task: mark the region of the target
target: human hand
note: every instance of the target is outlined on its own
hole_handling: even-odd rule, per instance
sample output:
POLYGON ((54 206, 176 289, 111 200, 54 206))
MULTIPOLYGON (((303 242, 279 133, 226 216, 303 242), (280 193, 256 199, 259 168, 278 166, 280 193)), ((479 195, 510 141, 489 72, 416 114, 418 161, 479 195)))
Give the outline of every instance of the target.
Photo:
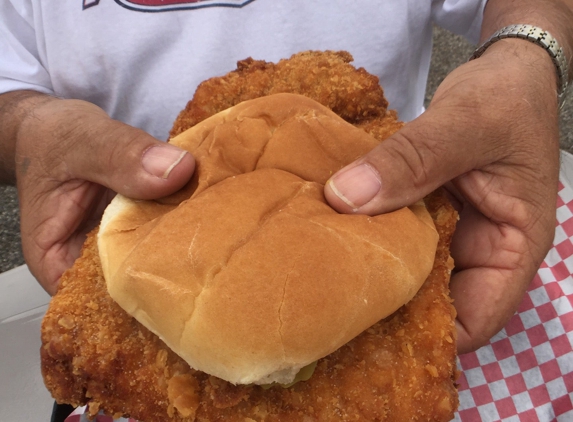
POLYGON ((159 141, 142 131, 109 118, 105 112, 96 106, 83 101, 52 99, 36 107, 22 123, 18 133, 16 148, 16 174, 21 216, 22 245, 25 259, 32 273, 48 293, 55 294, 60 275, 70 267, 78 256, 86 234, 99 223, 103 211, 116 192, 137 199, 154 199, 173 193, 184 185, 192 175, 195 163, 192 156, 179 148, 159 141))
POLYGON ((506 324, 517 308, 526 290, 552 243, 554 230, 559 158, 556 88, 555 71, 547 53, 537 46, 520 40, 504 40, 492 45, 481 58, 462 65, 448 76, 440 86, 426 112, 365 156, 346 167, 332 177, 325 187, 326 198, 336 210, 347 213, 377 214, 394 210, 412 203, 444 184, 451 194, 460 214, 460 220, 450 249, 456 266, 451 279, 451 292, 458 315, 456 320, 458 353, 465 353, 481 347, 506 324))

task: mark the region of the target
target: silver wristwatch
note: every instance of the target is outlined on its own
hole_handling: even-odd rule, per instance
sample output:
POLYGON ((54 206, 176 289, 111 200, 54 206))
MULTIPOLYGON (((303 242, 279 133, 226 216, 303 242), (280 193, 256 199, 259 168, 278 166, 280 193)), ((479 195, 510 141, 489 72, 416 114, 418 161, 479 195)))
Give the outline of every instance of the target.
POLYGON ((480 57, 489 46, 498 41, 505 38, 520 38, 536 44, 545 49, 550 56, 555 66, 558 79, 558 102, 560 109, 565 99, 568 83, 568 63, 562 48, 554 37, 546 31, 533 25, 523 24, 518 24, 505 27, 501 29, 494 34, 483 44, 475 51, 470 60, 480 57))

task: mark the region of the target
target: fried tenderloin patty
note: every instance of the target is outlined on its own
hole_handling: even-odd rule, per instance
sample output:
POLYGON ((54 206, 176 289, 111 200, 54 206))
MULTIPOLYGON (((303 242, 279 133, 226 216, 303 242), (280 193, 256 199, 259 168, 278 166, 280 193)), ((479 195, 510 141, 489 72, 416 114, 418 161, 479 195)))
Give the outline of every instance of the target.
MULTIPOLYGON (((192 369, 158 338, 120 308, 109 296, 101 270, 96 241, 97 229, 89 235, 79 259, 62 277, 58 292, 51 303, 42 326, 42 369, 46 385, 57 401, 77 406, 88 402, 91 416, 101 410, 115 416, 129 416, 144 422, 161 421, 374 421, 450 421, 458 404, 456 385, 454 309, 449 296, 448 282, 453 264, 449 254, 449 247, 457 216, 442 193, 436 192, 425 199, 440 238, 432 271, 415 297, 392 315, 379 322, 330 355, 319 360, 312 378, 288 388, 235 385, 192 369)), ((218 112, 244 100, 278 92, 289 92, 309 96, 334 110, 345 119, 381 140, 402 127, 394 112, 389 112, 376 78, 350 65, 351 57, 348 53, 306 52, 275 64, 248 60, 239 63, 238 70, 220 78, 214 78, 202 84, 193 99, 175 122, 172 134, 176 134, 218 112)))

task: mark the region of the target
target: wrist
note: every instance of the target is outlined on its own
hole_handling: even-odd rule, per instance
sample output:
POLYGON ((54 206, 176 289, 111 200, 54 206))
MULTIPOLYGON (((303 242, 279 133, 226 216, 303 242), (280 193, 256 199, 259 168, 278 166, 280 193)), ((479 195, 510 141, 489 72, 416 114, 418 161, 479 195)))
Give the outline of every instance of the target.
MULTIPOLYGON (((475 51, 469 61, 481 57, 490 47, 502 40, 513 40, 526 42, 532 44, 545 52, 552 62, 555 76, 557 79, 557 101, 560 108, 563 104, 568 86, 568 61, 560 44, 550 33, 536 26, 527 24, 517 24, 504 27, 495 33, 479 47, 475 51)), ((522 58, 524 65, 529 63, 522 58)))
POLYGON ((521 0, 518 5, 513 2, 509 2, 505 0, 488 0, 484 13, 481 37, 481 44, 490 38, 494 33, 502 28, 519 23, 527 23, 542 28, 550 33, 559 43, 569 64, 569 81, 573 81, 573 27, 571 23, 573 19, 573 1, 569 0, 521 0))
POLYGON ((545 102, 549 110, 557 109, 560 81, 553 62, 549 54, 542 47, 518 38, 508 38, 497 41, 486 49, 479 60, 487 61, 501 73, 508 74, 514 84, 514 88, 521 92, 526 89, 535 89, 537 100, 545 102))

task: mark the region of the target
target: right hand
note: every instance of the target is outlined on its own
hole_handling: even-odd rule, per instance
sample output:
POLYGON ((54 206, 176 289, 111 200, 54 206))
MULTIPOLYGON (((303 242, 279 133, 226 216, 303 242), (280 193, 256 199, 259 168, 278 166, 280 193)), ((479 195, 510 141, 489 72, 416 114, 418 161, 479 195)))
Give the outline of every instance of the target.
POLYGON ((63 272, 70 267, 78 256, 87 232, 99 224, 103 211, 116 192, 135 199, 156 199, 170 194, 181 188, 191 178, 195 165, 194 158, 183 150, 158 140, 140 130, 112 119, 99 107, 85 101, 53 99, 36 107, 22 123, 18 133, 16 148, 16 174, 21 216, 22 247, 26 261, 32 273, 48 293, 55 294, 58 282, 63 272))
POLYGON ((449 285, 456 310, 457 346, 460 354, 476 350, 502 329, 514 314, 553 241, 559 165, 558 113, 554 65, 545 51, 534 44, 513 39, 496 42, 478 59, 463 64, 446 77, 436 92, 426 112, 390 137, 369 153, 332 176, 325 189, 325 195, 330 204, 340 212, 375 215, 412 204, 443 184, 455 199, 460 215, 450 250, 456 266, 449 285))

